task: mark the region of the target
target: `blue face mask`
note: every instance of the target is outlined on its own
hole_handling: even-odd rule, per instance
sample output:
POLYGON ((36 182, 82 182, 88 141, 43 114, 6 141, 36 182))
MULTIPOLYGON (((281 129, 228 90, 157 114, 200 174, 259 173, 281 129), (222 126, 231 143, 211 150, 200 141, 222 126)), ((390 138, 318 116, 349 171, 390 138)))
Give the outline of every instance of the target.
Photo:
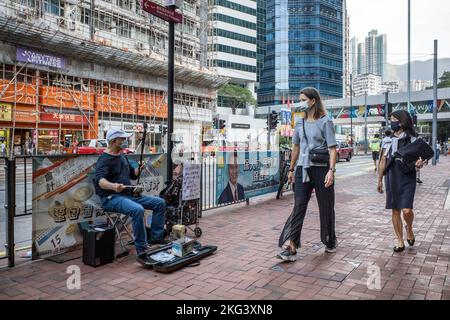
POLYGON ((400 130, 401 128, 400 122, 398 121, 392 121, 391 124, 391 130, 392 128, 393 132, 396 132, 400 130))
POLYGON ((129 145, 127 140, 125 140, 120 146, 121 149, 123 150, 127 148, 128 148, 129 145))

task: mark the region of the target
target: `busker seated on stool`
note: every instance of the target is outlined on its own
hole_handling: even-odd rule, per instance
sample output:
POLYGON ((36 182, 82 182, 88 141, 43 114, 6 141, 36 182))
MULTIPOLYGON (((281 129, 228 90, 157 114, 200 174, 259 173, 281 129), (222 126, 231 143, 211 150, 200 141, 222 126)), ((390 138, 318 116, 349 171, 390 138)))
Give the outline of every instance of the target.
POLYGON ((136 180, 146 165, 142 164, 135 170, 121 151, 128 147, 127 140, 132 134, 128 134, 121 130, 116 129, 112 129, 107 132, 106 140, 109 146, 99 158, 96 164, 95 183, 96 192, 101 199, 102 208, 106 211, 120 213, 130 216, 132 220, 133 235, 137 253, 138 255, 147 250, 148 248, 146 229, 144 223, 144 210, 148 209, 153 211, 150 244, 161 244, 165 243, 163 236, 164 232, 166 207, 165 200, 158 197, 150 196, 133 196, 133 188, 125 187, 131 185, 131 179, 136 180))

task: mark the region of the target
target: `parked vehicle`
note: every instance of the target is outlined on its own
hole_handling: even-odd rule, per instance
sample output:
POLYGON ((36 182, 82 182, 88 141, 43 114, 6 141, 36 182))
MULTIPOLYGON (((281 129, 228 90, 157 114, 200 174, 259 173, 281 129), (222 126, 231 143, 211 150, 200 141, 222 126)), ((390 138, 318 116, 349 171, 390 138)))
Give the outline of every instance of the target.
MULTIPOLYGON (((87 140, 82 140, 77 143, 76 146, 65 148, 66 153, 79 154, 101 154, 106 150, 107 146, 107 144, 106 139, 85 139, 87 140)), ((127 154, 131 154, 134 153, 134 150, 129 148, 125 148, 127 149, 124 149, 123 153, 127 154)))
POLYGON ((342 141, 338 141, 337 150, 337 160, 338 162, 343 159, 344 159, 348 162, 352 159, 353 155, 353 150, 346 142, 342 141))

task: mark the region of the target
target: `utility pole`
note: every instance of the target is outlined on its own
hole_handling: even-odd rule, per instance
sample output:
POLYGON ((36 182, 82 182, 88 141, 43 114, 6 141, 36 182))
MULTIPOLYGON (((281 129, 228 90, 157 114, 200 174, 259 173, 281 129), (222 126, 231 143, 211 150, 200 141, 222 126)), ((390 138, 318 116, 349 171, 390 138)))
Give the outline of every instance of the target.
POLYGON ((407 108, 408 112, 412 112, 410 111, 411 99, 411 0, 408 0, 408 72, 407 70, 408 76, 407 75, 408 79, 407 78, 408 83, 407 88, 408 86, 407 101, 407 108))
POLYGON ((432 139, 434 155, 432 163, 434 167, 437 163, 437 115, 438 107, 437 103, 438 93, 437 87, 438 71, 438 40, 434 40, 434 70, 433 79, 434 83, 433 88, 433 112, 432 135, 432 139))
POLYGON ((353 139, 353 80, 353 76, 354 75, 350 74, 350 126, 351 126, 350 131, 350 135, 351 147, 353 151, 354 142, 353 139))
POLYGON ((367 92, 365 95, 365 127, 364 131, 365 137, 365 155, 367 155, 368 149, 368 133, 367 122, 368 114, 367 97, 367 92))
POLYGON ((172 159, 173 144, 174 114, 174 60, 175 38, 175 24, 173 21, 169 21, 169 40, 168 79, 168 130, 167 141, 168 145, 167 156, 167 181, 172 181, 173 176, 172 159))
POLYGON ((386 122, 385 129, 386 129, 386 131, 389 126, 389 95, 389 91, 388 89, 385 93, 385 124, 386 122))

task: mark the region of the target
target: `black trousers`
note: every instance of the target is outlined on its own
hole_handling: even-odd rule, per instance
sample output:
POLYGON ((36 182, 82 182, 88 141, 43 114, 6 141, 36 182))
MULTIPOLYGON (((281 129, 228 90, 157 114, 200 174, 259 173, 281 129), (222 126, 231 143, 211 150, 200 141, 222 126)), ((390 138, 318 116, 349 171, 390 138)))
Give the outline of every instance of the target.
POLYGON ((335 223, 335 209, 334 211, 335 200, 334 183, 330 188, 325 188, 325 179, 330 167, 311 167, 307 169, 310 181, 303 184, 302 167, 297 167, 295 179, 295 204, 291 215, 288 219, 282 232, 279 239, 279 246, 282 247, 285 242, 290 240, 295 243, 297 248, 301 248, 301 233, 304 220, 313 189, 315 190, 320 213, 320 233, 322 243, 331 248, 336 246, 335 223))

